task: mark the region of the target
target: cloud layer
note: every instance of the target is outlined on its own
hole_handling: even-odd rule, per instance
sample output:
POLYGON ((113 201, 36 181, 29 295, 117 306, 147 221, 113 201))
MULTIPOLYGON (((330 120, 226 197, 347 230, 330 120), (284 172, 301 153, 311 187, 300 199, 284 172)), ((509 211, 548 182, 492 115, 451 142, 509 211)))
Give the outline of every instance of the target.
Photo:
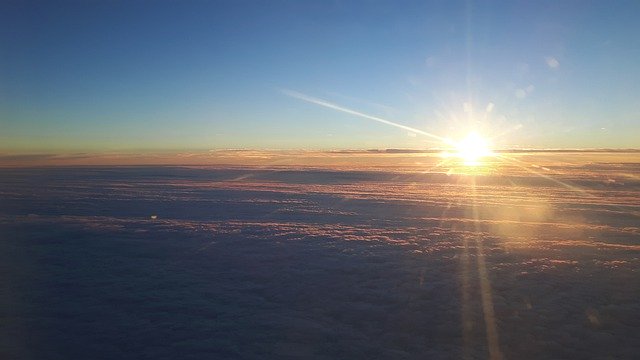
POLYGON ((636 329, 640 326, 638 272, 640 268, 640 168, 639 164, 586 161, 567 163, 549 155, 533 169, 544 177, 513 165, 511 172, 478 175, 407 172, 384 168, 363 171, 285 167, 275 169, 183 167, 43 168, 0 170, 0 253, 3 278, 0 356, 7 358, 157 358, 161 359, 260 358, 446 359, 498 357, 513 358, 633 358, 640 350, 636 329))

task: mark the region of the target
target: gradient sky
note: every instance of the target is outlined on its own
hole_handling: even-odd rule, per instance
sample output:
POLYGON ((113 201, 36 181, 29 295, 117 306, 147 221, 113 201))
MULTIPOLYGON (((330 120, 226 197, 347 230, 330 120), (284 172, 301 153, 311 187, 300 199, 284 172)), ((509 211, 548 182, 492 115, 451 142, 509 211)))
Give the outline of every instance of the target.
POLYGON ((3 1, 0 7, 0 153, 99 151, 205 150, 227 148, 284 149, 385 148, 427 148, 441 145, 424 136, 304 101, 289 95, 292 91, 439 135, 456 139, 472 129, 491 137, 509 132, 493 141, 495 146, 549 148, 640 147, 640 1, 431 1, 427 2, 287 1, 85 1, 59 2, 3 1))

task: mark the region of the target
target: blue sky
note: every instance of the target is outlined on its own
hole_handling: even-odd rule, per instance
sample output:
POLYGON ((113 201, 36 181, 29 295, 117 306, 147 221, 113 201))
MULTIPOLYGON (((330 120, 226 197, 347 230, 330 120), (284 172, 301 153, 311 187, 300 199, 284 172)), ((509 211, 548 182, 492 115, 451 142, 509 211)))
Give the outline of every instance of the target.
POLYGON ((381 148, 422 148, 442 146, 426 137, 287 96, 289 90, 445 137, 458 138, 473 130, 490 137, 507 133, 493 140, 494 146, 547 148, 638 147, 640 128, 640 24, 637 20, 639 1, 592 2, 586 1, 435 1, 431 2, 335 1, 318 2, 176 1, 8 2, 0 5, 0 152, 23 152, 187 150, 229 148, 286 149, 381 148))

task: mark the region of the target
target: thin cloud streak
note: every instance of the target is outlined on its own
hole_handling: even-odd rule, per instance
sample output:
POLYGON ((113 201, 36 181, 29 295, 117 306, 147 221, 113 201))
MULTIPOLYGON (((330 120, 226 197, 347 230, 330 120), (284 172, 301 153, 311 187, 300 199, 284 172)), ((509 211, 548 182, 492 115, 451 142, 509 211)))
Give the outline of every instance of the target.
POLYGON ((286 89, 282 89, 281 92, 286 95, 296 99, 302 100, 307 102, 325 107, 346 113, 367 119, 375 121, 396 127, 429 137, 440 141, 449 145, 455 145, 454 141, 424 131, 375 116, 370 115, 335 104, 329 102, 325 100, 306 95, 296 91, 286 89))

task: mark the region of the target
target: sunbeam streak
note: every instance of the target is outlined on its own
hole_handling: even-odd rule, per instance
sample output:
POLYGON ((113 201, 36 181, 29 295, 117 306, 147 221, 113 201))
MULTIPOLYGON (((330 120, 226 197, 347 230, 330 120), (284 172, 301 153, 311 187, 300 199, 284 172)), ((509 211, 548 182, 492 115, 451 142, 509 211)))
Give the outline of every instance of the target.
POLYGON ((492 360, 501 360, 503 357, 500 349, 499 334, 495 315, 492 291, 488 272, 486 264, 486 256, 484 248, 482 233, 480 226, 480 220, 479 207, 477 202, 478 196, 475 178, 473 178, 472 185, 472 191, 473 199, 472 210, 474 221, 475 234, 474 235, 476 247, 477 270, 481 295, 481 302, 485 326, 487 344, 489 352, 489 358, 492 360))
POLYGON ((489 140, 493 141, 513 132, 518 130, 522 128, 523 126, 522 124, 518 124, 505 130, 495 135, 491 136, 489 140))
MULTIPOLYGON (((532 174, 550 181, 562 186, 567 189, 580 194, 589 198, 596 199, 599 197, 586 190, 559 180, 552 177, 539 172, 532 170, 528 166, 550 170, 546 168, 535 164, 528 163, 505 155, 498 155, 499 158, 503 160, 509 161, 518 167, 532 174)), ((617 206, 614 207, 620 210, 625 213, 638 217, 640 217, 640 212, 630 210, 617 206)))
POLYGON ((552 177, 533 170, 528 167, 536 165, 528 163, 502 154, 503 155, 498 155, 499 158, 508 161, 522 169, 532 174, 550 181, 560 185, 568 189, 582 194, 593 198, 593 195, 584 190, 580 188, 566 183, 556 179, 552 177))
POLYGON ((388 120, 343 107, 329 102, 325 100, 306 95, 296 91, 286 89, 282 89, 281 92, 288 96, 314 104, 346 113, 367 119, 375 121, 413 132, 419 134, 438 140, 448 145, 457 146, 454 142, 450 140, 428 132, 404 125, 388 120))

